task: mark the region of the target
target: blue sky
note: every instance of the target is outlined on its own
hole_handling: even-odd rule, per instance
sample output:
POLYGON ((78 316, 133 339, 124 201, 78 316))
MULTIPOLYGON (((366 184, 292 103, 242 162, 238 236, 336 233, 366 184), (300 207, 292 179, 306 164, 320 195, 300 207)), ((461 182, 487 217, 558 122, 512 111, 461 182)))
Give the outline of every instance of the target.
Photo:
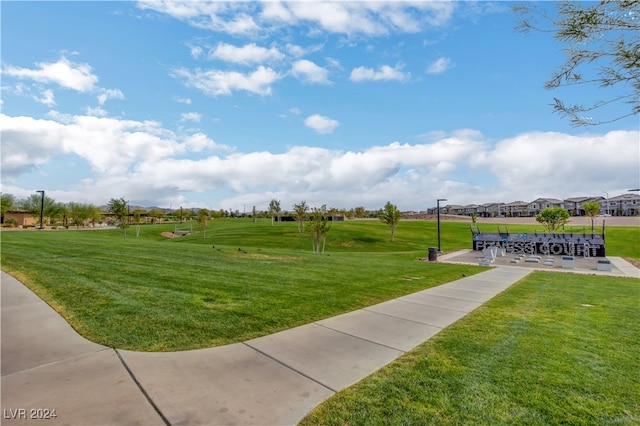
MULTIPOLYGON (((280 199, 284 210, 303 199, 312 206, 380 208, 389 200, 403 210, 422 210, 435 205, 435 198, 447 198, 451 204, 530 201, 538 197, 617 195, 640 185, 639 125, 637 116, 595 127, 575 128, 551 110, 554 96, 584 104, 611 94, 587 86, 549 91, 542 87, 552 71, 563 62, 562 46, 544 32, 527 35, 515 31, 516 17, 509 2, 276 2, 120 2, 2 2, 2 115, 2 190, 22 198, 42 189, 58 201, 104 204, 111 198, 123 197, 133 204, 149 206, 222 208, 235 210, 266 209, 271 198, 280 199)), ((624 115, 622 105, 611 107, 607 114, 624 115)), ((552 13, 554 3, 538 3, 552 13)))

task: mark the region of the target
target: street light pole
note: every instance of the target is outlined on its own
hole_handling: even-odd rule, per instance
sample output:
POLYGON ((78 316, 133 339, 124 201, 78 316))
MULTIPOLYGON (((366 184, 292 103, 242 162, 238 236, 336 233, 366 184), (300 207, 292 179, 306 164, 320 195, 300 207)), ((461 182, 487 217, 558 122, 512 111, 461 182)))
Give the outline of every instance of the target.
POLYGON ((38 229, 44 229, 43 217, 44 207, 44 199, 45 191, 43 190, 38 190, 40 191, 36 191, 36 192, 41 194, 41 200, 40 219, 40 228, 38 229))
POLYGON ((440 254, 441 250, 441 240, 440 219, 440 201, 447 201, 447 199, 437 199, 437 223, 438 243, 438 251, 440 254))

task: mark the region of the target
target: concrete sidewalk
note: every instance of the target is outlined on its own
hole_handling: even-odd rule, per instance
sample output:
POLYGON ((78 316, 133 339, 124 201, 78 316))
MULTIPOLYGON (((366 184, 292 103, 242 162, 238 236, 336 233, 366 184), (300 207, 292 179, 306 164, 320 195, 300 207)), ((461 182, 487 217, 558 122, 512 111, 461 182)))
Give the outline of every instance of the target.
POLYGON ((242 343, 208 349, 166 353, 145 353, 111 349, 89 342, 77 334, 57 313, 10 275, 2 273, 2 424, 54 423, 50 420, 31 420, 32 409, 56 410, 55 424, 83 425, 130 424, 150 425, 229 424, 293 425, 329 396, 360 380, 415 347, 476 308, 531 272, 529 268, 501 267, 363 309, 242 343))

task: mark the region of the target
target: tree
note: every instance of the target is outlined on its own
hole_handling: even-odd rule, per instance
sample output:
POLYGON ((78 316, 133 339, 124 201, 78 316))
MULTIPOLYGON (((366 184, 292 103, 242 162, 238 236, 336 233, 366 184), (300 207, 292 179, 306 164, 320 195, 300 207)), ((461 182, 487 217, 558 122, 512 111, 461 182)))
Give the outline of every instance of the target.
POLYGON ((203 233, 203 239, 207 238, 206 237, 206 231, 208 224, 209 217, 209 213, 208 209, 199 209, 198 216, 198 222, 201 229, 203 233))
POLYGON ((147 214, 146 210, 142 209, 135 209, 131 214, 135 227, 136 233, 136 237, 139 237, 140 232, 142 223, 145 221, 145 217, 147 214))
POLYGON ((394 239, 395 230, 399 222, 401 217, 401 213, 399 209, 388 201, 385 205, 384 208, 379 211, 378 216, 381 221, 389 225, 391 230, 391 240, 393 243, 394 239))
POLYGON ((303 233, 303 229, 304 221, 307 219, 309 207, 304 200, 299 203, 293 205, 294 210, 296 219, 298 223, 298 227, 299 233, 303 233))
POLYGON ((160 218, 164 217, 166 213, 162 210, 157 208, 153 208, 155 209, 152 209, 147 213, 150 218, 151 216, 153 223, 155 223, 155 220, 160 218))
POLYGON ((93 215, 93 209, 95 209, 95 206, 89 204, 85 204, 70 202, 65 208, 68 213, 70 220, 71 224, 76 226, 77 229, 81 226, 85 227, 84 226, 85 222, 93 215))
POLYGON ((126 230, 128 227, 128 201, 123 198, 117 199, 111 199, 108 203, 108 212, 113 215, 118 223, 118 227, 122 228, 124 233, 124 237, 126 240, 126 230))
POLYGON ((269 204, 269 213, 271 217, 272 221, 272 225, 273 227, 275 217, 280 215, 281 209, 280 205, 280 201, 276 199, 272 199, 269 204))
POLYGON ((24 199, 19 202, 19 208, 30 213, 33 217, 37 219, 40 226, 44 226, 45 225, 40 223, 41 208, 43 213, 43 222, 46 218, 50 223, 52 219, 61 215, 64 210, 64 204, 55 202, 55 200, 47 196, 45 196, 43 200, 41 194, 33 194, 25 199, 24 199), (44 208, 42 208, 42 203, 44 204, 44 208))
POLYGON ((595 220, 595 218, 600 212, 601 207, 599 202, 593 201, 587 201, 589 202, 585 202, 582 206, 587 216, 589 216, 591 220, 592 229, 592 233, 594 232, 595 220))
POLYGON ((326 241, 326 237, 331 227, 331 225, 328 219, 326 205, 324 205, 319 208, 313 208, 311 215, 311 218, 307 225, 307 231, 311 234, 312 242, 312 249, 315 254, 324 254, 325 245, 326 241))
POLYGON ((355 217, 360 218, 364 218, 366 214, 366 210, 364 207, 360 206, 359 206, 355 208, 355 217))
POLYGON ((516 29, 528 34, 531 30, 553 33, 555 38, 565 45, 566 62, 555 71, 545 85, 546 89, 554 89, 562 86, 591 85, 616 90, 618 94, 610 95, 610 99, 597 101, 590 105, 565 105, 562 100, 555 98, 554 111, 569 119, 574 126, 605 124, 640 113, 640 18, 639 20, 640 0, 602 0, 598 2, 587 2, 565 1, 555 3, 557 8, 557 17, 551 17, 536 5, 518 5, 513 9, 521 16, 516 29), (629 112, 621 116, 614 116, 603 121, 590 116, 592 111, 602 112, 602 108, 614 103, 625 103, 629 105, 629 112), (538 27, 538 17, 546 24, 538 27))
POLYGON ((536 221, 544 225, 545 226, 545 230, 551 233, 555 232, 558 228, 564 225, 569 222, 570 216, 568 211, 561 207, 555 207, 553 208, 546 208, 536 215, 536 221))
POLYGON ((14 196, 12 194, 4 193, 0 195, 1 217, 1 222, 4 223, 4 216, 6 212, 11 210, 15 208, 16 201, 14 196))

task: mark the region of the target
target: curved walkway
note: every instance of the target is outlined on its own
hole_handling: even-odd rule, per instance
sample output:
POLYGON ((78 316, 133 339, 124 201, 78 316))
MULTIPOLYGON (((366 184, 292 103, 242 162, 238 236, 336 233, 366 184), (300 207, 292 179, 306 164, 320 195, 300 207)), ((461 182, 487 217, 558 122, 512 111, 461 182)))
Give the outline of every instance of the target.
POLYGON ((303 418, 308 412, 331 395, 360 380, 428 339, 530 273, 532 269, 505 266, 363 309, 246 342, 208 349, 165 353, 147 353, 118 350, 92 343, 77 334, 61 316, 13 277, 2 272, 1 279, 2 346, 1 350, 2 424, 113 425, 180 425, 195 424, 218 425, 232 424, 291 425, 303 418), (52 414, 55 409, 55 420, 34 418, 52 414))

